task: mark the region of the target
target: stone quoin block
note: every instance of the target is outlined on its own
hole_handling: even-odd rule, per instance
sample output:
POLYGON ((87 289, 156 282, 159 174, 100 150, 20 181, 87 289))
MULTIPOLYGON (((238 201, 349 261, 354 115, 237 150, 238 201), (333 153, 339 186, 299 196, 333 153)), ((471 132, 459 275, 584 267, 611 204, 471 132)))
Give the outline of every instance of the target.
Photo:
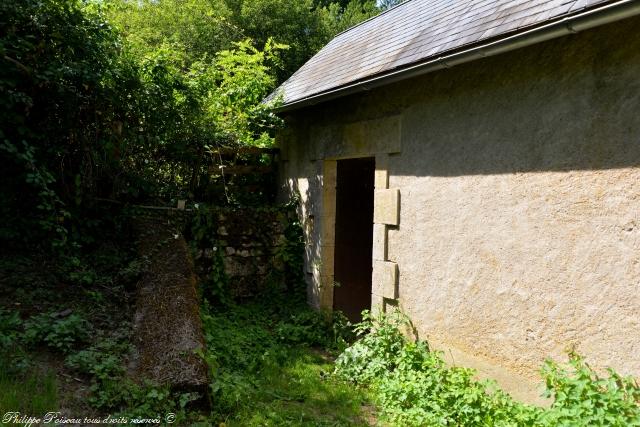
POLYGON ((333 304, 333 297, 334 275, 325 275, 327 276, 320 275, 319 280, 319 287, 318 291, 319 295, 319 304, 321 309, 332 310, 333 304))
POLYGON ((398 189, 385 189, 381 190, 375 190, 374 197, 374 224, 385 224, 395 226, 399 225, 399 203, 400 195, 398 189))
POLYGON ((387 260, 387 226, 384 224, 374 224, 373 229, 373 238, 372 259, 375 260, 383 261, 387 260))
POLYGON ((372 280, 373 293, 389 299, 398 299, 398 267, 396 263, 385 261, 374 261, 372 280))
POLYGON ((375 316, 376 315, 382 312, 384 312, 384 299, 381 295, 372 294, 371 297, 371 314, 375 316))
POLYGON ((374 185, 375 189, 387 189, 388 185, 388 171, 385 169, 380 169, 376 168, 375 172, 374 185))

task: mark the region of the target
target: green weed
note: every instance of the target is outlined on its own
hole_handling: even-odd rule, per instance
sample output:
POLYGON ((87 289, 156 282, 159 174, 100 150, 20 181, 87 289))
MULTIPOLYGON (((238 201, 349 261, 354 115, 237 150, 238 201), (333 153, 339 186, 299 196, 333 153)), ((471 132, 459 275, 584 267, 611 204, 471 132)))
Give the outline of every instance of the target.
POLYGON ((207 345, 206 353, 210 366, 214 366, 210 390, 214 408, 212 420, 234 426, 347 426, 367 425, 361 414, 362 406, 368 401, 365 391, 333 379, 330 374, 333 364, 329 354, 319 348, 326 347, 335 348, 336 335, 328 318, 305 307, 301 308, 255 303, 240 306, 228 306, 216 309, 204 304, 202 315, 207 345))
POLYGON ((400 332, 406 320, 399 314, 375 316, 364 313, 364 322, 356 326, 360 339, 338 357, 335 367, 335 377, 346 381, 370 387, 385 419, 393 425, 414 426, 527 426, 544 427, 567 426, 640 426, 640 389, 635 381, 610 371, 608 377, 599 377, 578 355, 571 353, 568 368, 551 361, 546 362, 543 372, 549 396, 555 398, 551 408, 534 407, 515 401, 492 382, 475 380, 475 371, 471 369, 445 366, 441 353, 430 350, 426 342, 420 341, 411 342, 400 332))
POLYGON ((51 411, 55 411, 59 410, 56 378, 53 373, 49 373, 43 374, 37 371, 23 376, 16 376, 8 374, 4 366, 0 366, 0 415, 9 412, 13 412, 17 411, 26 414, 30 414, 34 416, 41 416, 46 413, 51 411))
POLYGON ((89 338, 89 334, 91 327, 89 323, 81 316, 77 314, 72 314, 63 318, 57 318, 51 314, 41 314, 29 318, 24 324, 24 341, 29 344, 33 345, 43 343, 49 347, 67 353, 77 344, 87 342, 89 338))
POLYGON ((21 344, 23 323, 17 312, 13 312, 0 308, 0 415, 10 412, 18 411, 36 416, 51 411, 57 410, 58 406, 57 386, 55 376, 51 372, 43 373, 37 369, 27 373, 27 369, 32 365, 31 360, 21 344))

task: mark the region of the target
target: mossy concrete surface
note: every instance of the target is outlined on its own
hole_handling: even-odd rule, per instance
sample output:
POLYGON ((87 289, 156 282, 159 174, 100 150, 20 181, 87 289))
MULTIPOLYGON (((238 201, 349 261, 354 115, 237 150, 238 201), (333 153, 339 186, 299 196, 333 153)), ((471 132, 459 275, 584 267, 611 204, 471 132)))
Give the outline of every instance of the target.
POLYGON ((195 352, 204 347, 204 343, 193 262, 185 239, 166 219, 159 217, 138 218, 134 222, 134 227, 139 236, 139 253, 147 262, 147 271, 138 284, 134 320, 135 357, 132 358, 130 369, 132 376, 139 381, 150 380, 155 383, 170 386, 177 389, 193 391, 204 389, 208 383, 207 365, 195 352))

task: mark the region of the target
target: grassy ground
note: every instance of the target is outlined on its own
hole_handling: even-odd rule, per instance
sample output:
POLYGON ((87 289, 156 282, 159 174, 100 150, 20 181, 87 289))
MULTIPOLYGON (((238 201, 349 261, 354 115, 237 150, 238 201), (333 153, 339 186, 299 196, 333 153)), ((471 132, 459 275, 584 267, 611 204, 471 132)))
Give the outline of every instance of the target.
POLYGON ((22 376, 23 375, 11 375, 6 369, 0 369, 0 414, 4 414, 16 411, 27 414, 43 414, 50 411, 55 411, 59 408, 58 393, 58 386, 55 373, 51 372, 36 372, 22 376))
POLYGON ((245 404, 239 405, 238 411, 226 422, 231 426, 366 426, 374 418, 368 412, 367 397, 360 391, 350 386, 327 379, 326 373, 332 370, 333 364, 320 354, 309 349, 299 348, 291 348, 286 353, 286 363, 281 366, 271 366, 263 371, 262 376, 256 383, 256 387, 245 404))
POLYGON ((0 357, 0 414, 15 411, 38 417, 49 411, 61 411, 67 417, 103 417, 108 414, 147 416, 175 412, 180 415, 175 425, 274 426, 362 426, 375 424, 375 412, 366 391, 335 380, 333 376, 333 358, 344 344, 343 338, 349 329, 345 323, 328 321, 324 316, 309 309, 304 302, 271 296, 242 304, 203 304, 202 315, 207 343, 205 356, 212 369, 209 394, 196 402, 180 405, 192 397, 180 392, 131 386, 123 376, 126 367, 129 335, 130 296, 121 283, 130 282, 127 263, 122 264, 117 273, 107 274, 96 268, 95 279, 90 283, 67 283, 64 276, 50 274, 51 267, 35 259, 23 258, 4 263, 0 278, 0 357), (201 403, 211 401, 210 409, 201 403))
POLYGON ((290 305, 282 309, 273 309, 283 304, 262 302, 213 310, 205 306, 203 314, 208 351, 211 357, 215 358, 217 366, 212 383, 214 412, 214 419, 229 426, 363 426, 375 424, 374 408, 369 404, 369 397, 364 390, 335 380, 332 375, 333 369, 333 351, 337 351, 341 338, 340 328, 303 306, 290 305))

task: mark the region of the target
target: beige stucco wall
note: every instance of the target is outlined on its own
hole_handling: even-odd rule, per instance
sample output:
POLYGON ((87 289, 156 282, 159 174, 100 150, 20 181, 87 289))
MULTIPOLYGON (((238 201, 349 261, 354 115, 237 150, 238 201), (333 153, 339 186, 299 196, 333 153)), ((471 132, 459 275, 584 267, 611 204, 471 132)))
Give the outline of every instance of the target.
POLYGON ((302 198, 301 216, 307 235, 307 270, 311 302, 321 306, 324 235, 332 236, 326 222, 327 188, 323 188, 326 159, 387 153, 388 188, 400 189, 400 225, 388 227, 388 260, 398 264, 398 305, 410 315, 422 337, 445 350, 455 363, 474 365, 490 376, 496 377, 519 397, 534 400, 536 391, 521 385, 523 377, 533 384, 542 361, 548 357, 563 359, 563 351, 572 345, 596 367, 611 366, 623 373, 640 376, 640 32, 640 19, 633 19, 481 61, 475 62, 293 113, 287 120, 289 125, 279 138, 283 149, 283 196, 297 191, 302 198), (375 135, 352 131, 361 124, 375 135))

